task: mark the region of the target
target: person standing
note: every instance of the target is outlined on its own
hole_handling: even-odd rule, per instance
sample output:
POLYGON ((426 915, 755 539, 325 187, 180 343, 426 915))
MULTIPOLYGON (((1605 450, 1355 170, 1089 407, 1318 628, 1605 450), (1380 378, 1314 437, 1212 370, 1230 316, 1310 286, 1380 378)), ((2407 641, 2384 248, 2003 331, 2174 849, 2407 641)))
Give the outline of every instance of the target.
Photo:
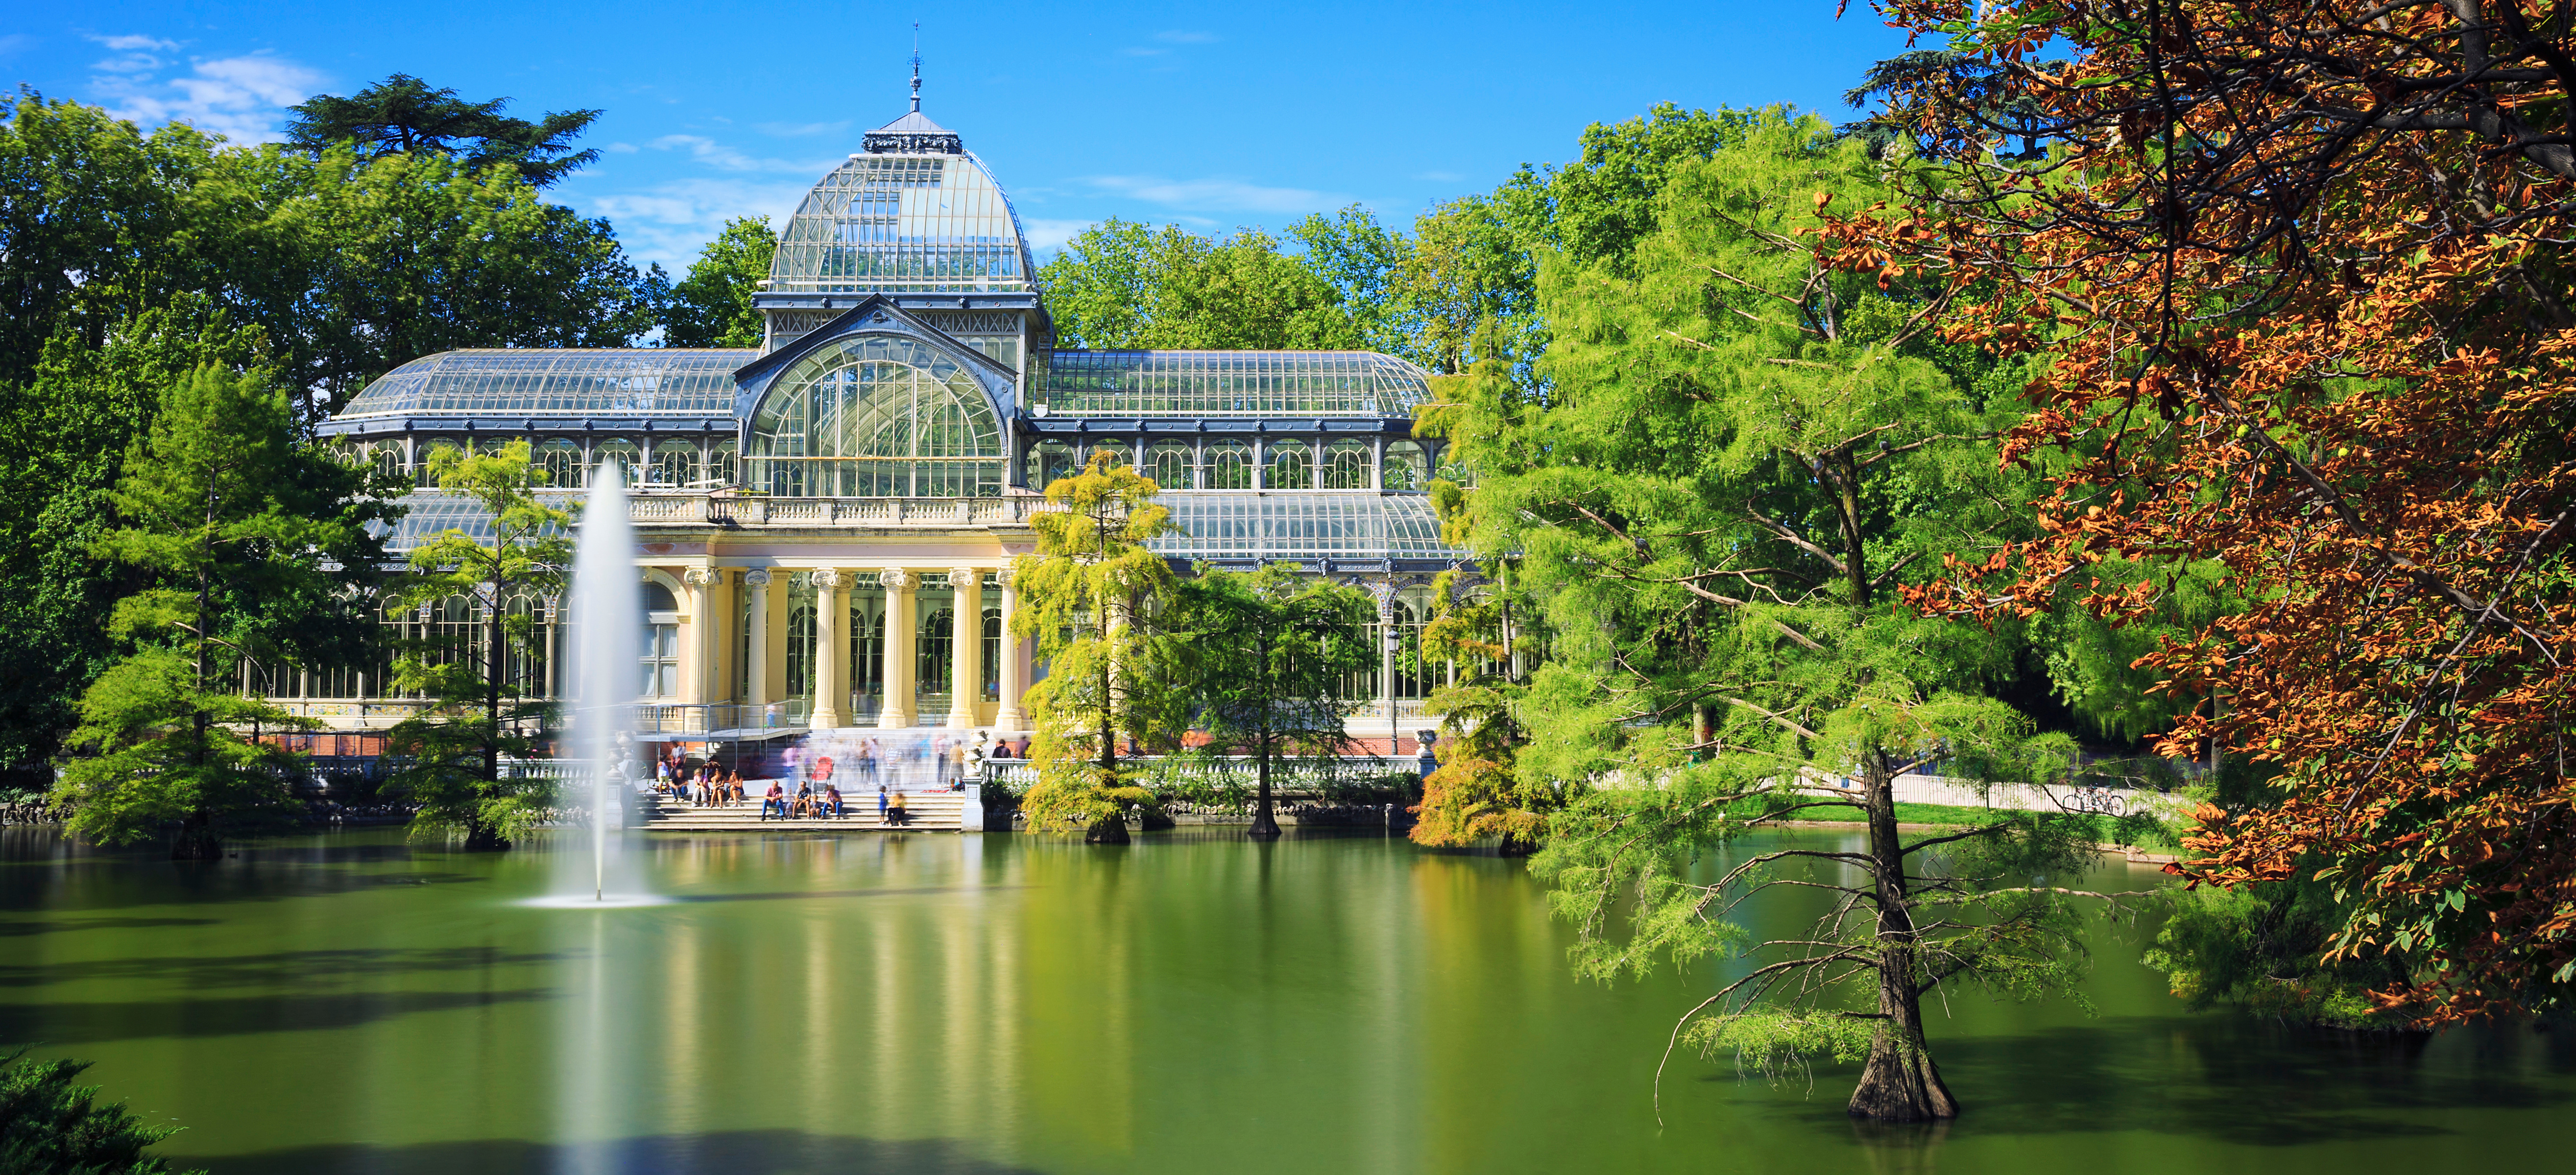
POLYGON ((881 782, 877 788, 877 802, 879 821, 881 826, 887 822, 889 809, 888 788, 881 782))

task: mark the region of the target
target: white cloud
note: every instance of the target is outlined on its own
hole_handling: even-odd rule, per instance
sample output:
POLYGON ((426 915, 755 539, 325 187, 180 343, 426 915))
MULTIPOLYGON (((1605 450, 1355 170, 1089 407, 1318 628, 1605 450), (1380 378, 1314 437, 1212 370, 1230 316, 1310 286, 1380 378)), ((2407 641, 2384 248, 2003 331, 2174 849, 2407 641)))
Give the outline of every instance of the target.
POLYGON ((659 262, 676 276, 684 272, 706 242, 714 238, 730 218, 767 215, 774 230, 782 227, 811 186, 811 181, 771 181, 702 176, 663 183, 631 191, 596 194, 565 193, 562 197, 588 215, 611 217, 623 244, 638 263, 659 262))
POLYGON ((1200 31, 1171 30, 1157 33, 1154 39, 1170 43, 1213 43, 1220 39, 1216 34, 1200 31))
POLYGON ((1032 250, 1044 252, 1059 249, 1082 231, 1097 223, 1097 221, 1062 219, 1034 218, 1024 220, 1023 226, 1026 231, 1026 240, 1032 250))
POLYGON ((89 39, 113 51, 138 51, 142 50, 175 51, 180 47, 178 42, 139 34, 100 36, 92 35, 89 39))
POLYGON ((278 130, 282 112, 318 91, 324 75, 291 60, 265 53, 192 61, 187 74, 165 79, 158 75, 167 63, 155 54, 177 50, 177 43, 139 35, 91 38, 122 55, 96 63, 91 81, 92 92, 117 116, 148 126, 180 121, 239 143, 273 142, 283 137, 278 130))
POLYGON ((754 158, 708 137, 686 134, 670 134, 653 140, 648 145, 658 150, 685 149, 698 160, 721 170, 739 172, 770 172, 815 175, 830 169, 831 161, 795 161, 770 158, 754 158))
POLYGON ((606 145, 604 150, 610 153, 623 154, 635 154, 641 149, 632 144, 623 142, 613 142, 606 145))
POLYGON ((1093 176, 1081 180, 1097 190, 1176 209, 1207 212, 1248 212, 1268 214, 1292 214, 1325 211, 1351 203, 1352 197, 1313 190, 1265 186, 1224 178, 1207 178, 1177 181, 1153 176, 1093 176))

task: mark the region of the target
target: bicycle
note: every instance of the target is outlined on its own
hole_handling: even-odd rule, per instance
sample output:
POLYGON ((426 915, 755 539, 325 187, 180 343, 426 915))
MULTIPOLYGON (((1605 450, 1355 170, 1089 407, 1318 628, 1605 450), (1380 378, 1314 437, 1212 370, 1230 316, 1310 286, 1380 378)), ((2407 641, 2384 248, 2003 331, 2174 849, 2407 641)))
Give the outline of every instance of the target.
POLYGON ((2122 801, 2106 789, 2098 786, 2079 786, 2065 807, 2071 811, 2097 813, 2115 816, 2122 815, 2122 801))

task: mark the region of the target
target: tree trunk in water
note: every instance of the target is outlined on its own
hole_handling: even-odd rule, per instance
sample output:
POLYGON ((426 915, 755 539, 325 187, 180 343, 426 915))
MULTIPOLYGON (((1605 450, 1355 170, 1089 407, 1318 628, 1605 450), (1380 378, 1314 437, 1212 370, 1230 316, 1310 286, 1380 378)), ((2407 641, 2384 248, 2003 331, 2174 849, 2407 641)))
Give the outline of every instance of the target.
POLYGON ((1084 843, 1094 844, 1125 845, 1131 843, 1126 823, 1122 814, 1113 814, 1090 825, 1085 834, 1084 843))
POLYGON ((1959 1106, 1942 1081, 1923 1035, 1919 991, 1915 985, 1915 930, 1911 921, 1902 850, 1894 814, 1893 774, 1883 756, 1871 754, 1864 763, 1863 784, 1869 831, 1868 851, 1877 890, 1881 1021, 1847 1112, 1854 1117, 1893 1122, 1937 1121, 1958 1116, 1959 1106))
POLYGON ((1248 836, 1256 838, 1275 838, 1282 835, 1273 811, 1269 749, 1265 739, 1257 761, 1257 804, 1248 836))
MULTIPOLYGON (((499 831, 480 819, 475 819, 468 822, 463 848, 467 851, 481 852, 488 851, 506 851, 512 847, 511 842, 500 835, 499 831)), ((605 818, 604 812, 595 818, 605 818)))
POLYGON ((220 860, 224 854, 223 842, 210 828, 206 819, 201 816, 192 816, 184 820, 171 841, 171 859, 175 861, 220 860))
POLYGON ((1529 856, 1537 852, 1543 845, 1537 840, 1526 840, 1507 833, 1503 835, 1498 852, 1500 856, 1508 858, 1529 856))

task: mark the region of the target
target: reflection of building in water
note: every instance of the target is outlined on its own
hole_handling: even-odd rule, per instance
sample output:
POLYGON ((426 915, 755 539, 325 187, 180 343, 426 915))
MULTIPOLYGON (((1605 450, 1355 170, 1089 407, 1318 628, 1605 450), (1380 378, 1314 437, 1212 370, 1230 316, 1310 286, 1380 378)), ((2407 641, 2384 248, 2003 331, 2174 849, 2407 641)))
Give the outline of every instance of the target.
MULTIPOLYGON (((1390 664, 1359 685, 1382 696, 1354 725, 1381 732, 1446 676, 1418 651, 1430 574, 1455 564, 1422 493, 1440 453, 1411 435, 1411 411, 1428 397, 1424 372, 1397 357, 1361 352, 1084 351, 1057 348, 1021 222, 983 161, 917 109, 865 137, 863 147, 818 182, 788 222, 756 304, 767 322, 761 346, 743 350, 469 350, 420 357, 371 384, 322 429, 388 471, 412 471, 420 485, 390 543, 397 552, 446 529, 489 533, 474 504, 425 484, 432 452, 528 441, 553 484, 570 487, 612 462, 641 484, 631 501, 649 622, 637 686, 659 731, 759 737, 800 729, 1026 727, 1021 697, 1034 676, 1028 647, 1004 637, 1016 602, 1007 560, 1030 549, 1043 486, 1103 452, 1159 482, 1182 534, 1159 544, 1170 558, 1244 567, 1285 559, 1377 589, 1390 664)), ((380 728, 406 711, 379 671, 269 674, 265 691, 336 730, 380 728)), ((557 601, 522 597, 500 605, 536 618, 546 646, 513 669, 535 693, 556 692, 557 601)), ((464 599, 387 616, 403 636, 476 638, 481 605, 464 599)))

